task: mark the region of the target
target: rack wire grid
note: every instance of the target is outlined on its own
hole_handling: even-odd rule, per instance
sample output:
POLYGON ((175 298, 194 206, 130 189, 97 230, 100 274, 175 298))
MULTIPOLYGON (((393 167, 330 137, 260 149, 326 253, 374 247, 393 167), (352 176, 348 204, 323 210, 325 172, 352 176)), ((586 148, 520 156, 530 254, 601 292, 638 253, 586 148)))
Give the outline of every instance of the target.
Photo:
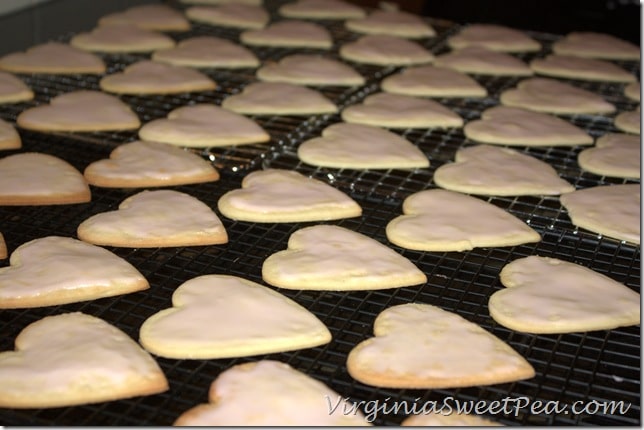
MULTIPOLYGON (((363 208, 363 216, 332 222, 376 239, 413 261, 429 277, 426 285, 374 291, 348 292, 277 290, 310 310, 328 326, 334 338, 328 345, 290 352, 232 359, 206 360, 173 360, 156 357, 171 386, 167 392, 156 395, 74 407, 43 409, 0 409, 0 423, 8 425, 170 425, 187 409, 207 401, 208 389, 218 374, 236 364, 265 358, 281 360, 323 382, 344 397, 382 406, 372 423, 379 425, 399 425, 406 416, 404 409, 392 410, 392 404, 421 406, 429 402, 492 402, 510 398, 568 406, 567 412, 531 411, 525 408, 489 417, 505 425, 640 425, 640 326, 562 335, 538 335, 515 332, 494 323, 487 310, 488 297, 502 287, 497 275, 505 264, 528 255, 549 256, 581 264, 640 291, 640 247, 575 228, 556 197, 538 196, 506 197, 493 196, 486 199, 528 223, 543 236, 540 243, 500 248, 479 248, 465 252, 422 252, 403 249, 389 244, 384 233, 386 224, 402 212, 402 201, 412 193, 434 187, 432 176, 435 168, 452 160, 456 151, 471 144, 460 129, 393 130, 419 146, 431 160, 431 168, 411 170, 361 170, 320 168, 299 162, 296 151, 300 143, 319 134, 326 126, 340 121, 338 114, 307 117, 253 117, 272 135, 271 143, 198 151, 223 171, 220 181, 172 188, 192 195, 214 208, 221 194, 239 187, 245 171, 262 168, 288 168, 332 184, 355 199, 363 208), (510 345, 533 365, 537 375, 532 379, 503 384, 455 389, 427 390, 398 390, 368 386, 351 379, 346 370, 346 355, 359 342, 372 336, 374 317, 390 306, 413 302, 435 304, 480 325, 510 345), (571 413, 571 405, 589 405, 583 413, 571 413), (601 406, 622 401, 622 409, 601 406)), ((150 281, 150 290, 120 296, 51 307, 0 310, 0 352, 14 349, 13 341, 24 327, 48 315, 79 311, 104 319, 137 340, 140 325, 154 313, 171 305, 171 295, 182 282, 204 274, 229 274, 262 283, 261 265, 270 254, 285 249, 290 234, 313 223, 266 224, 234 221, 221 216, 230 239, 228 244, 214 246, 138 249, 106 247, 134 265, 150 281)), ((75 237, 77 225, 91 215, 115 209, 122 200, 142 190, 92 188, 92 202, 77 205, 0 207, 0 227, 10 252, 29 240, 52 235, 75 237)), ((38 151, 58 156, 82 171, 90 162, 106 157, 119 144, 136 139, 136 132, 45 134, 20 130, 24 148, 6 153, 38 151)), ((220 84, 216 91, 168 96, 121 96, 146 121, 165 116, 176 107, 194 103, 216 103, 254 80, 254 71, 203 70, 220 84)), ((20 75, 36 91, 35 101, 0 107, 0 117, 13 122, 22 109, 48 101, 54 95, 78 89, 97 89, 100 76, 20 75)), ((548 163, 578 188, 632 181, 597 176, 580 170, 575 159, 582 147, 517 148, 548 163)), ((474 76, 490 93, 485 99, 438 99, 468 121, 478 118, 482 110, 497 104, 500 92, 515 85, 520 79, 474 76)), ((380 68, 353 64, 368 80, 361 88, 319 88, 342 108, 378 91, 380 79, 401 70, 395 67, 380 68)), ((621 111, 635 109, 637 104, 623 97, 623 84, 572 82, 603 95, 621 111)), ((612 115, 577 115, 565 117, 595 137, 614 131, 612 115)), ((446 39, 462 27, 455 24, 431 21, 439 31, 437 37, 420 42, 437 54, 446 51, 446 39)), ((236 40, 240 31, 194 23, 191 32, 172 34, 178 39, 206 33, 236 40)), ((147 55, 104 55, 110 74, 147 55)), ((338 22, 325 22, 337 44, 329 54, 336 57, 338 44, 356 38, 338 22)), ((278 48, 253 48, 262 61, 271 61, 301 50, 278 48)), ((544 45, 542 52, 520 56, 525 60, 548 53, 550 44, 560 36, 530 33, 544 45)), ((624 62, 623 66, 639 76, 639 64, 624 62)), ((275 20, 279 2, 267 2, 275 20)))

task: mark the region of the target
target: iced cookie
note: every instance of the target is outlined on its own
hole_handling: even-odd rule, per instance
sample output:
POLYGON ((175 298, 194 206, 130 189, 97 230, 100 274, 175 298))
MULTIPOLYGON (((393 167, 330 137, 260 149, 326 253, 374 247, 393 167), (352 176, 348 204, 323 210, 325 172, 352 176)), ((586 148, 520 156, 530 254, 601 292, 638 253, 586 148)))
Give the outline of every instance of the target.
POLYGON ((234 112, 247 115, 284 115, 307 116, 311 115, 336 113, 338 109, 336 105, 319 91, 299 85, 277 82, 256 82, 248 84, 240 93, 231 95, 224 99, 221 106, 234 112))
POLYGON ((557 41, 553 44, 552 49, 556 54, 592 58, 615 60, 640 60, 640 48, 632 43, 622 40, 614 36, 607 34, 592 32, 571 32, 563 38, 557 41))
POLYGON ((588 145, 593 143, 593 137, 571 123, 558 117, 544 113, 518 108, 503 106, 497 106, 485 110, 481 115, 481 119, 468 122, 463 129, 466 137, 478 142, 490 144, 524 146, 561 146, 588 145))
POLYGON ((242 182, 242 188, 229 191, 220 198, 218 202, 219 211, 225 216, 235 220, 257 222, 295 222, 320 221, 356 217, 362 215, 362 208, 348 196, 330 185, 315 179, 306 177, 297 172, 278 169, 269 169, 252 172, 245 176, 242 182))
POLYGON ((518 53, 519 52, 530 52, 539 51, 541 47, 540 43, 530 37, 521 31, 509 27, 492 24, 470 24, 460 29, 458 33, 448 38, 447 43, 452 49, 460 49, 472 46, 480 46, 494 51, 518 53))
POLYGON ((269 284, 280 288, 306 290, 329 290, 338 291, 371 290, 402 287, 422 284, 427 281, 426 275, 410 261, 385 245, 365 235, 335 225, 318 225, 298 230, 290 236, 287 249, 270 255, 264 262, 262 268, 262 278, 269 284))
POLYGON ((386 228, 386 234, 389 241, 404 248, 425 251, 441 251, 445 252, 470 250, 476 247, 489 247, 512 246, 541 241, 540 235, 521 220, 500 208, 481 199, 464 194, 438 189, 419 191, 406 198, 403 204, 403 214, 389 222, 386 228))
POLYGON ((137 129, 140 125, 139 119, 129 106, 116 97, 99 91, 80 90, 62 94, 51 99, 49 103, 24 110, 17 118, 17 125, 22 128, 39 131, 89 132, 94 131, 125 130, 137 129))
POLYGON ((539 58, 530 62, 530 66, 537 74, 555 77, 573 79, 596 81, 619 82, 631 83, 636 81, 636 76, 608 61, 580 57, 557 55, 550 55, 544 58, 539 58))
POLYGON ((145 248, 212 245, 228 243, 228 237, 223 224, 210 207, 196 198, 184 193, 172 190, 158 190, 154 191, 144 191, 127 198, 119 205, 118 210, 96 214, 80 223, 77 230, 78 239, 97 245, 134 248, 145 248))
POLYGON ((605 100, 600 96, 591 92, 560 81, 548 78, 530 78, 519 83, 515 88, 504 91, 500 96, 500 100, 503 105, 523 108, 536 111, 558 114, 600 114, 611 113, 615 111, 615 106, 605 100))
POLYGON ((640 294, 606 276, 580 265, 553 258, 531 256, 516 260, 506 265, 500 273, 500 279, 505 288, 492 294, 488 304, 490 315, 500 324, 513 330, 531 333, 565 333, 607 330, 623 326, 638 325, 640 321, 640 294))
POLYGON ((556 170, 548 164, 529 155, 507 148, 485 145, 478 145, 457 150, 455 157, 455 162, 440 166, 435 172, 433 178, 435 183, 442 188, 458 192, 485 195, 511 196, 526 195, 556 195, 568 192, 574 191, 574 186, 560 178, 556 170))
POLYGON ((337 426, 348 427, 369 425, 361 412, 345 414, 343 408, 351 408, 352 404, 324 384, 297 370, 285 363, 271 360, 260 361, 238 364, 218 375, 210 387, 208 403, 198 405, 181 414, 174 424, 176 426, 274 426, 278 427, 293 426, 337 426), (329 411, 329 401, 336 407, 333 411, 329 411), (296 409, 291 408, 293 404, 299 405, 296 409))
POLYGON ((600 234, 605 236, 638 244, 640 243, 640 184, 618 184, 620 185, 597 186, 579 190, 564 194, 560 198, 561 203, 567 210, 574 225, 600 234))
POLYGON ((101 74, 105 72, 106 66, 101 58, 93 54, 63 43, 55 42, 48 42, 31 47, 24 52, 17 52, 8 54, 0 58, 0 69, 17 73, 71 74, 81 73, 82 74, 101 74))
POLYGON ((379 387, 421 389, 453 388, 497 384, 531 378, 536 374, 531 365, 508 345, 476 324, 470 322, 458 315, 428 304, 411 303, 389 307, 380 313, 374 323, 374 337, 360 343, 352 349, 347 358, 347 370, 353 378, 365 384, 379 387))
POLYGON ((259 60, 253 52, 247 48, 225 39, 212 36, 198 36, 180 41, 175 47, 155 51, 152 55, 152 60, 165 63, 173 64, 179 66, 203 68, 211 67, 214 68, 253 68, 260 65, 259 60))
POLYGON ((163 4, 148 4, 131 7, 121 12, 117 12, 106 15, 100 18, 98 22, 100 26, 116 24, 123 24, 134 25, 148 30, 171 31, 185 31, 190 29, 190 24, 180 11, 163 4))
POLYGON ((614 126, 618 129, 627 133, 640 134, 641 126, 641 112, 637 110, 635 111, 627 111, 619 113, 614 119, 614 126))
POLYGON ((474 45, 456 50, 437 56, 433 64, 438 67, 442 67, 452 69, 463 73, 500 76, 531 76, 533 73, 529 66, 519 59, 509 54, 488 49, 481 46, 474 45))
POLYGON ((142 28, 129 24, 121 24, 117 25, 109 25, 97 27, 89 32, 76 34, 70 41, 70 45, 88 51, 96 52, 115 53, 141 53, 173 47, 175 43, 171 37, 159 32, 142 28))
POLYGON ((300 160, 311 165, 336 168, 359 169, 412 169, 429 167, 429 159, 418 147, 399 135, 379 127, 359 124, 341 123, 336 123, 325 128, 322 132, 321 136, 304 141, 297 149, 297 154, 300 160))
POLYGON ((19 246, 10 256, 10 266, 0 268, 0 308, 29 308, 58 305, 126 294, 148 289, 150 285, 140 272, 124 259, 103 248, 68 237, 49 236, 30 241, 19 246))
POLYGON ((0 120, 0 150, 19 149, 22 145, 22 141, 18 133, 12 124, 1 119, 0 120))
POLYGON ((439 103, 433 100, 411 96, 387 93, 382 92, 367 96, 362 103, 354 104, 347 107, 340 113, 345 122, 392 128, 438 128, 461 127, 464 120, 456 113, 439 103))
POLYGON ((354 41, 347 42, 340 46, 339 53, 340 57, 346 60, 354 62, 379 66, 402 66, 423 64, 430 63, 434 60, 433 54, 421 45, 415 42, 404 38, 388 35, 365 35, 354 41))
POLYGON ((197 154, 180 148, 157 142, 136 141, 122 144, 113 150, 108 159, 103 159, 93 162, 87 166, 83 173, 88 183, 95 186, 111 188, 137 188, 171 186, 218 181, 219 174, 213 165, 197 154))
POLYGON ((278 12, 281 15, 288 18, 303 19, 327 19, 336 20, 362 18, 366 16, 366 12, 362 8, 347 1, 341 0, 293 0, 279 7, 278 12))
POLYGON ((265 28, 254 30, 246 30, 240 34, 240 41, 244 44, 252 46, 286 47, 291 48, 314 48, 328 50, 333 46, 333 40, 332 36, 326 28, 318 24, 312 22, 296 20, 285 20, 271 23, 265 28))
POLYGON ((26 205, 30 206, 86 203, 92 199, 89 187, 82 174, 67 162, 54 156, 42 153, 28 152, 10 155, 0 159, 0 205, 26 205))
POLYGON ((6 408, 54 408, 105 402, 160 393, 168 390, 168 383, 162 371, 154 359, 126 334, 114 326, 96 317, 76 312, 45 317, 25 327, 15 340, 15 351, 0 352, 0 406, 6 408))
POLYGON ((304 54, 292 54, 281 59, 277 62, 271 63, 265 63, 262 67, 257 70, 256 75, 259 80, 269 82, 279 82, 303 85, 322 86, 352 86, 363 85, 365 82, 365 78, 350 66, 340 61, 334 59, 316 55, 304 54))
POLYGON ((35 97, 33 91, 19 78, 7 72, 0 71, 0 104, 16 103, 31 100, 35 97))
POLYGON ((186 16, 195 21, 217 26, 247 29, 260 29, 265 27, 270 20, 270 14, 261 6, 251 5, 240 3, 228 3, 217 6, 195 6, 191 7, 186 10, 186 16))
POLYGON ((178 108, 170 112, 167 118, 154 120, 144 125, 139 131, 139 137, 143 140, 188 147, 215 147, 262 143, 270 141, 270 135, 253 120, 242 115, 215 105, 205 104, 196 104, 178 108))
POLYGON ((389 76, 382 80, 381 87, 383 91, 391 93, 422 97, 470 97, 475 98, 487 96, 487 90, 475 80, 466 74, 453 70, 444 68, 436 67, 432 65, 425 65, 406 68, 402 72, 389 76))
POLYGON ((101 89, 105 91, 120 94, 170 94, 213 90, 218 86, 208 76, 194 69, 165 63, 143 60, 128 66, 121 72, 108 75, 101 79, 99 83, 101 89))
POLYGON ((592 173, 603 176, 627 178, 640 178, 641 163, 640 136, 617 133, 609 133, 598 138, 594 147, 586 149, 580 152, 578 156, 578 163, 581 168, 592 173))
POLYGON ((172 297, 173 308, 164 309, 148 318, 140 328, 140 341, 145 349, 159 356, 178 359, 208 359, 240 357, 310 348, 331 342, 331 334, 324 324, 314 315, 294 301, 269 288, 242 278, 222 275, 205 275, 188 280, 176 289, 172 297))
POLYGON ((629 84, 624 87, 624 95, 630 99, 636 101, 640 101, 641 95, 641 86, 639 82, 635 82, 629 84))
POLYGON ((436 33, 432 26, 420 16, 415 14, 399 10, 375 10, 365 17, 361 18, 348 19, 345 23, 345 27, 351 31, 363 34, 381 34, 414 39, 419 38, 434 37, 436 33))

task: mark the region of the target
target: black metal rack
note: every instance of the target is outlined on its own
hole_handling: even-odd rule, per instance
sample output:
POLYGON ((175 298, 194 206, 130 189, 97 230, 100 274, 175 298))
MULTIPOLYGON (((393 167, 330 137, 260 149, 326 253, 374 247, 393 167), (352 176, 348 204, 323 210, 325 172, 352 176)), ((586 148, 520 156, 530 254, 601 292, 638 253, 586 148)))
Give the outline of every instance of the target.
MULTIPOLYGON (((437 167, 452 160, 457 149, 471 144, 460 129, 395 130, 426 152, 431 161, 430 169, 404 170, 361 170, 321 168, 300 163, 295 152, 299 144, 339 120, 339 114, 308 117, 253 116, 273 136, 269 144, 198 150, 222 171, 220 181, 172 188, 193 195, 215 209, 218 198, 226 191, 239 187, 247 170, 271 167, 296 170, 336 186, 360 203, 364 211, 362 217, 332 222, 384 242, 414 262, 429 277, 426 285, 386 290, 355 292, 329 292, 278 290, 310 310, 329 327, 334 340, 325 346, 285 353, 223 360, 180 360, 157 358, 170 383, 170 391, 157 395, 76 407, 30 410, 0 409, 0 423, 7 425, 171 425, 182 412, 207 400, 208 388, 217 374, 235 364, 265 358, 279 359, 326 383, 338 393, 355 401, 419 404, 451 398, 461 401, 494 401, 510 397, 572 405, 597 405, 601 402, 623 401, 630 407, 624 413, 612 412, 529 414, 525 408, 514 414, 490 416, 503 424, 544 425, 640 425, 640 326, 603 331, 557 335, 537 335, 514 332, 496 324, 488 314, 487 300, 493 292, 502 288, 497 275, 504 265, 518 258, 535 254, 573 261, 605 274, 639 292, 640 286, 640 247, 574 228, 557 197, 491 197, 487 200, 526 221, 543 236, 537 244, 446 253, 409 251, 389 244, 383 232, 387 223, 401 212, 403 198, 417 191, 434 187, 431 176, 437 167), (374 318, 388 306, 411 302, 435 304, 475 322, 511 345, 537 369, 535 379, 491 386, 446 390, 395 390, 366 386, 352 379, 346 372, 346 355, 358 342, 371 336, 374 318)), ((222 217, 231 241, 223 246, 135 249, 107 247, 139 269, 152 284, 149 290, 121 296, 46 308, 0 310, 0 352, 13 349, 13 340, 25 326, 43 317, 78 310, 105 319, 136 339, 142 322, 152 314, 171 305, 171 294, 180 284, 196 276, 215 273, 239 276, 261 283, 261 264, 271 254, 285 248, 290 234, 311 223, 264 224, 233 221, 222 217)), ((51 235, 76 237, 76 226, 91 215, 116 208, 121 201, 141 189, 109 189, 92 187, 92 202, 78 205, 0 207, 0 227, 10 252, 29 240, 51 235)), ((91 162, 105 157, 119 144, 136 139, 136 132, 45 134, 20 130, 24 148, 2 154, 35 151, 56 155, 82 170, 91 162)), ((254 70, 204 70, 220 84, 215 91, 167 96, 123 96, 144 122, 162 117, 176 107, 199 102, 216 104, 254 79, 254 70)), ((0 117, 12 121, 25 108, 48 101, 54 95, 78 89, 97 89, 99 77, 82 75, 66 76, 20 75, 36 94, 34 102, 0 106, 0 117)), ((575 160, 582 147, 517 148, 551 164, 567 180, 579 188, 605 184, 635 182, 602 177, 581 171, 575 160)), ((473 76, 490 91, 485 99, 438 99, 467 120, 477 119, 483 109, 496 105, 500 92, 517 84, 518 78, 473 76)), ((341 107, 354 103, 379 90, 378 82, 399 69, 354 65, 367 79, 365 86, 318 88, 341 107)), ((623 84, 601 84, 574 81, 614 102, 620 111, 633 109, 638 105, 622 96, 623 84)), ((595 137, 613 131, 612 115, 581 115, 566 117, 595 137)), ((437 54, 446 50, 445 39, 461 27, 436 21, 438 36, 421 42, 437 54)), ((190 32, 173 34, 177 39, 209 33, 235 40, 240 31, 195 24, 190 32)), ((337 22, 326 22, 337 43, 329 55, 336 56, 339 44, 356 37, 337 22)), ((147 55, 105 55, 110 73, 147 55)), ((303 50, 253 48, 264 62, 303 50)), ((404 418, 404 412, 377 415, 375 425, 398 425, 404 418)), ((544 44, 543 52, 521 56, 526 60, 547 53, 555 35, 532 34, 544 44)), ((626 62, 620 64, 639 75, 639 64, 626 62)))

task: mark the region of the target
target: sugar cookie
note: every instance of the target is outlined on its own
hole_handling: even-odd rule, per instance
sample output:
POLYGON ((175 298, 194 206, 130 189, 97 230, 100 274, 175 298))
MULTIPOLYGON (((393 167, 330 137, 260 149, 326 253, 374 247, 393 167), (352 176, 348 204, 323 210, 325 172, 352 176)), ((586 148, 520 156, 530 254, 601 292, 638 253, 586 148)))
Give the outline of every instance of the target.
POLYGON ((350 66, 340 61, 330 58, 308 54, 294 54, 281 58, 278 62, 272 63, 265 63, 262 67, 257 70, 256 75, 259 80, 269 82, 279 82, 303 85, 324 86, 352 86, 363 85, 365 82, 365 78, 350 66))
POLYGON ((336 20, 362 18, 366 16, 366 12, 362 8, 347 1, 341 0, 294 0, 283 5, 278 8, 278 13, 282 16, 289 18, 304 19, 327 19, 336 20))
POLYGON ((351 31, 363 34, 381 34, 414 39, 432 37, 437 34, 431 25, 419 15, 399 10, 375 10, 367 16, 360 18, 348 19, 345 23, 345 27, 351 31))
POLYGON ((175 43, 173 39, 166 35, 156 31, 144 29, 130 24, 99 26, 89 32, 80 33, 71 38, 70 43, 71 45, 81 49, 94 52, 117 53, 139 53, 150 52, 159 49, 164 49, 173 47, 175 43))
POLYGON ((456 50, 437 56, 433 64, 438 67, 442 67, 456 70, 463 73, 500 76, 528 76, 534 74, 529 66, 519 59, 509 54, 488 49, 482 46, 474 45, 456 50))
POLYGON ((111 13, 100 18, 98 22, 99 26, 119 24, 128 24, 150 30, 169 31, 185 31, 190 29, 190 24, 181 12, 164 4, 147 4, 131 7, 121 12, 111 13))
POLYGON ((640 50, 638 46, 608 34, 592 32, 571 32, 563 38, 553 43, 552 48, 553 52, 560 55, 567 55, 592 58, 615 60, 640 60, 640 50))
POLYGON ((607 61, 579 57, 558 55, 554 54, 543 58, 537 58, 530 62, 530 66, 537 74, 564 78, 597 81, 620 82, 630 83, 636 81, 636 77, 632 74, 618 66, 607 61))
POLYGON ((219 68, 253 68, 259 66, 260 62, 256 55, 249 49, 226 39, 210 36, 198 36, 180 41, 175 47, 155 51, 152 55, 152 60, 165 63, 188 67, 197 67, 204 68, 208 67, 219 68))
POLYGON ((333 39, 331 33, 324 27, 318 24, 312 22, 296 20, 285 20, 271 23, 264 28, 255 30, 246 30, 240 34, 240 41, 246 45, 257 46, 283 47, 296 48, 314 48, 328 50, 332 48, 333 44, 333 39))
POLYGON ((106 65, 100 57, 67 44, 56 42, 48 42, 31 47, 23 52, 17 52, 8 54, 0 58, 0 69, 17 73, 74 74, 78 73, 87 74, 103 74, 106 70, 106 65))
POLYGON ((641 124, 641 112, 637 110, 635 111, 625 111, 618 114, 614 119, 614 126, 618 129, 627 133, 640 134, 641 124))
POLYGON ((399 66, 414 65, 430 63, 434 60, 433 54, 423 46, 413 41, 403 38, 387 35, 365 35, 354 41, 343 43, 339 49, 339 54, 341 58, 354 62, 380 66, 399 66))
POLYGON ((539 51, 541 47, 540 43, 528 36, 523 32, 509 27, 492 24, 470 24, 460 29, 458 33, 448 38, 447 43, 452 49, 460 49, 472 46, 481 46, 494 51, 515 53, 520 52, 530 52, 539 51))
POLYGON ((34 97, 34 93, 22 80, 8 72, 0 71, 0 104, 11 103, 15 103, 32 100, 34 97))
POLYGON ((22 141, 20 136, 12 124, 4 120, 0 119, 0 150, 17 149, 21 148, 22 144, 22 141))
POLYGON ((640 178, 641 164, 640 136, 617 133, 609 133, 598 138, 594 147, 583 150, 578 155, 578 163, 581 168, 592 173, 603 176, 627 178, 640 178))
POLYGON ((195 21, 217 26, 247 29, 260 29, 265 27, 270 21, 270 14, 261 6, 238 3, 227 3, 217 6, 195 6, 191 7, 186 10, 186 16, 195 21))
POLYGON ((382 90, 386 92, 413 96, 434 97, 485 97, 488 91, 475 80, 466 74, 450 69, 436 67, 432 65, 424 65, 409 67, 398 73, 387 77, 382 80, 381 85, 382 90))

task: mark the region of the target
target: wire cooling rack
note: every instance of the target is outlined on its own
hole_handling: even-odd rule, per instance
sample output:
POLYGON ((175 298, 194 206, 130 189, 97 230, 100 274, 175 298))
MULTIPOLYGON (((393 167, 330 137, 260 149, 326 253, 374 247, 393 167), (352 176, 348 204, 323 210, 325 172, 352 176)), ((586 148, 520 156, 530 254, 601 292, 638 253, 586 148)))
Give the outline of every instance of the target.
MULTIPOLYGON (((137 425, 170 426, 183 411, 206 401, 209 387, 216 375, 236 364, 266 358, 281 360, 330 386, 342 396, 363 404, 364 413, 372 411, 375 425, 398 425, 406 416, 405 409, 392 410, 395 405, 419 409, 431 402, 454 405, 514 399, 516 408, 489 417, 507 425, 640 425, 640 326, 565 335, 535 335, 516 332, 497 325, 489 315, 486 302, 492 293, 502 288, 497 275, 504 265, 523 256, 542 255, 579 263, 640 291, 640 247, 575 228, 555 196, 489 197, 488 201, 526 221, 542 235, 541 243, 449 253, 409 251, 389 244, 384 233, 386 224, 402 211, 402 200, 414 192, 433 187, 432 176, 436 168, 453 160, 456 150, 471 144, 460 129, 393 130, 417 145, 431 160, 430 169, 404 170, 361 170, 320 168, 299 162, 296 151, 301 142, 319 135, 326 126, 340 121, 339 114, 308 117, 253 117, 273 136, 270 144, 208 149, 199 152, 222 171, 219 182, 171 187, 200 199, 214 209, 221 194, 240 186, 244 171, 267 167, 291 169, 332 184, 355 199, 363 208, 363 216, 332 222, 385 243, 415 263, 429 277, 425 285, 387 290, 351 292, 278 290, 310 310, 328 326, 334 338, 325 346, 279 354, 220 360, 181 360, 157 359, 169 381, 171 390, 157 395, 67 408, 18 410, 0 408, 1 425, 137 425), (454 312, 492 332, 526 358, 536 368, 535 378, 512 383, 448 390, 394 390, 367 386, 352 379, 346 371, 346 355, 359 342, 371 336, 375 316, 390 306, 411 302, 429 303, 454 312), (567 411, 533 410, 540 401, 544 407, 568 407, 567 411)), ((107 248, 133 264, 151 282, 150 290, 109 298, 45 308, 0 310, 0 352, 13 349, 13 341, 25 326, 46 316, 78 310, 107 320, 136 340, 142 322, 156 312, 171 305, 171 295, 182 282, 204 274, 230 274, 261 283, 261 265, 268 256, 285 248, 290 234, 312 223, 263 224, 234 221, 221 217, 230 238, 228 245, 145 249, 107 248)), ((115 209, 121 201, 141 190, 135 189, 109 189, 92 187, 92 202, 78 205, 0 207, 0 227, 10 252, 29 240, 52 235, 75 237, 78 224, 93 214, 115 209)), ((136 132, 43 134, 21 130, 23 149, 4 153, 38 151, 61 157, 81 171, 91 162, 105 157, 121 143, 136 139, 136 132)), ((204 70, 220 85, 215 91, 167 96, 122 96, 144 122, 163 117, 176 107, 194 103, 218 103, 254 80, 254 70, 204 70)), ((0 107, 0 117, 13 121, 24 108, 47 102, 54 95, 78 89, 97 89, 100 76, 75 75, 71 76, 20 75, 37 93, 34 101, 0 107)), ((534 148, 516 148, 551 164, 564 178, 579 188, 605 184, 633 182, 598 176, 580 170, 575 159, 582 147, 534 148)), ((499 93, 517 84, 520 79, 474 76, 491 94, 484 99, 438 99, 468 121, 478 118, 482 110, 497 105, 499 93)), ((378 91, 380 80, 400 69, 355 65, 367 79, 366 85, 355 88, 318 88, 341 107, 355 103, 378 91)), ((615 103, 619 111, 636 109, 637 104, 623 97, 623 84, 602 84, 573 81, 615 103)), ((579 115, 565 117, 595 137, 615 130, 611 115, 579 115)), ((194 23, 191 32, 171 34, 178 40, 195 35, 211 34, 235 40, 240 31, 194 23)), ((436 54, 446 51, 446 38, 461 27, 437 21, 438 37, 421 42, 436 54)), ((105 55, 109 71, 117 71, 147 55, 105 55)), ((337 45, 357 37, 335 22, 325 22, 337 42, 329 56, 337 56, 337 45)), ((256 48, 256 54, 264 61, 271 61, 301 50, 256 48)), ((543 52, 521 56, 525 60, 548 53, 550 45, 559 36, 533 33, 544 45, 543 52)), ((624 62, 622 66, 639 75, 639 64, 624 62)), ((277 6, 284 2, 269 2, 274 20, 277 6)))

